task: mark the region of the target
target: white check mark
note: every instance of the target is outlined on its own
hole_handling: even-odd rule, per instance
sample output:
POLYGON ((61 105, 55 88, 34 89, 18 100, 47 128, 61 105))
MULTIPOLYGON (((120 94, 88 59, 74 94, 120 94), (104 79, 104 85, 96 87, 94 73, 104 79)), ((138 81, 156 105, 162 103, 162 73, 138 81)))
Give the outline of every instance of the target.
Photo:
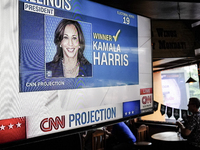
POLYGON ((116 42, 118 38, 119 34, 121 30, 119 29, 116 34, 114 37, 113 35, 113 37, 115 41, 116 42))

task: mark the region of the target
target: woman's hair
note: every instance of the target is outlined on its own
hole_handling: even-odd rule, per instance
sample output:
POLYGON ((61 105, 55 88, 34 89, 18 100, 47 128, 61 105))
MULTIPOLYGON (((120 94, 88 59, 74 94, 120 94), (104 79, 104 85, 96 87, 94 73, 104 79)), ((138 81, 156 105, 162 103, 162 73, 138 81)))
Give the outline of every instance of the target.
POLYGON ((200 106, 200 100, 197 98, 195 97, 193 97, 188 100, 191 101, 191 103, 192 103, 197 107, 195 108, 199 108, 200 106))
POLYGON ((78 50, 78 61, 84 64, 88 64, 90 62, 84 57, 83 53, 85 48, 85 39, 80 25, 77 21, 65 19, 62 19, 58 25, 55 31, 54 38, 54 42, 57 47, 57 51, 54 57, 53 62, 57 62, 61 59, 63 58, 63 51, 61 47, 60 46, 62 39, 63 41, 64 31, 66 26, 69 25, 73 24, 77 30, 78 34, 78 36, 80 47, 78 50))

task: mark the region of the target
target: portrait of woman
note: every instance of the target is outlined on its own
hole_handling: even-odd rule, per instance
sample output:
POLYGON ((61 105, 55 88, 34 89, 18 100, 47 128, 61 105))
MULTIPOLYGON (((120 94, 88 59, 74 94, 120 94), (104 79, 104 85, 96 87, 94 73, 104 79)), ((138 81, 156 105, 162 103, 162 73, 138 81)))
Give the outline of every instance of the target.
POLYGON ((85 39, 80 25, 77 21, 65 19, 62 19, 58 25, 55 31, 54 36, 54 41, 57 50, 55 55, 52 61, 47 63, 46 64, 46 72, 48 77, 61 77, 70 78, 83 77, 87 77, 92 76, 92 64, 84 57, 85 43, 85 39))

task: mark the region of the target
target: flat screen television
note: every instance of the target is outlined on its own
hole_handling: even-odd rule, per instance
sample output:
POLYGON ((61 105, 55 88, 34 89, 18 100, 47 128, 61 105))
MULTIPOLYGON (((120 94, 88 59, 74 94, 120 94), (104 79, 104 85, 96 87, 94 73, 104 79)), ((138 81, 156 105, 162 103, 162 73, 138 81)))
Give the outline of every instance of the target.
POLYGON ((17 1, 7 0, 2 0, 1 5, 3 9, 0 9, 2 20, 0 24, 1 43, 0 50, 1 54, 0 73, 0 85, 1 89, 0 104, 0 146, 10 142, 19 141, 25 142, 29 139, 36 139, 45 136, 56 136, 60 134, 70 134, 119 122, 149 114, 153 112, 152 63, 151 36, 151 22, 149 18, 123 11, 86 0, 21 0, 17 1))

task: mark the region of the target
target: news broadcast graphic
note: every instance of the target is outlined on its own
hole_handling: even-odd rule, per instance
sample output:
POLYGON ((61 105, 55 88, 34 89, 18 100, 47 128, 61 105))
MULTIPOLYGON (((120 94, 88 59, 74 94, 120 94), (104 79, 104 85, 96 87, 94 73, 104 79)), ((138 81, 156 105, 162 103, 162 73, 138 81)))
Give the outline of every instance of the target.
MULTIPOLYGON (((137 18, 136 14, 132 17, 129 26, 118 21, 112 22, 102 16, 101 19, 66 11, 54 9, 54 16, 31 12, 24 8, 34 9, 35 5, 31 6, 31 4, 27 5, 26 3, 20 3, 20 77, 20 92, 43 91, 51 90, 70 89, 82 88, 103 87, 133 85, 138 85, 139 81, 138 58, 138 39, 137 18), (75 78, 64 78, 61 74, 63 73, 57 73, 62 71, 63 66, 57 67, 55 71, 57 75, 52 79, 52 71, 46 68, 46 63, 51 62, 56 54, 56 46, 54 43, 54 33, 59 23, 62 19, 71 20, 79 20, 85 40, 85 46, 84 55, 92 65, 92 76, 82 78, 82 76, 75 78), (77 82, 82 84, 77 86, 77 82)), ((119 16, 117 13, 113 17, 119 16)))
POLYGON ((105 105, 107 106, 101 106, 73 111, 65 111, 55 114, 48 115, 44 114, 39 116, 31 116, 27 117, 27 138, 37 137, 38 136, 55 133, 69 130, 74 129, 78 127, 85 127, 89 125, 94 125, 98 123, 102 123, 104 122, 111 121, 122 118, 122 109, 123 107, 121 103, 117 103, 119 104, 105 105))
POLYGON ((0 120, 0 144, 10 142, 19 140, 26 139, 26 118, 24 117, 22 118, 14 118, 2 120, 0 120))
POLYGON ((139 102, 141 102, 141 106, 143 109, 151 107, 153 107, 153 94, 152 96, 153 93, 152 88, 143 88, 145 89, 140 89, 140 97, 141 101, 139 102))
POLYGON ((0 33, 6 38, 1 38, 2 45, 0 47, 1 56, 0 75, 1 80, 0 85, 1 90, 0 105, 0 139, 1 143, 6 143, 22 139, 28 139, 32 138, 37 141, 38 136, 52 136, 60 134, 70 134, 70 132, 78 132, 88 129, 104 126, 124 120, 141 116, 152 113, 153 109, 152 70, 151 29, 150 19, 121 10, 102 5, 88 0, 46 0, 42 1, 28 0, 22 0, 16 1, 8 0, 2 0, 2 5, 9 9, 0 9, 2 16, 3 27, 0 29, 0 33), (67 57, 74 62, 67 65, 75 66, 67 70, 65 61, 67 57), (70 49, 66 43, 71 44, 70 49), (7 7, 8 1, 10 5, 7 7), (5 18, 9 15, 9 19, 5 18), (66 23, 66 26, 61 23, 66 23), (6 138, 10 136, 13 138, 6 138))
POLYGON ((140 102, 138 99, 138 101, 124 102, 123 105, 123 117, 126 117, 135 115, 140 114, 140 102))

